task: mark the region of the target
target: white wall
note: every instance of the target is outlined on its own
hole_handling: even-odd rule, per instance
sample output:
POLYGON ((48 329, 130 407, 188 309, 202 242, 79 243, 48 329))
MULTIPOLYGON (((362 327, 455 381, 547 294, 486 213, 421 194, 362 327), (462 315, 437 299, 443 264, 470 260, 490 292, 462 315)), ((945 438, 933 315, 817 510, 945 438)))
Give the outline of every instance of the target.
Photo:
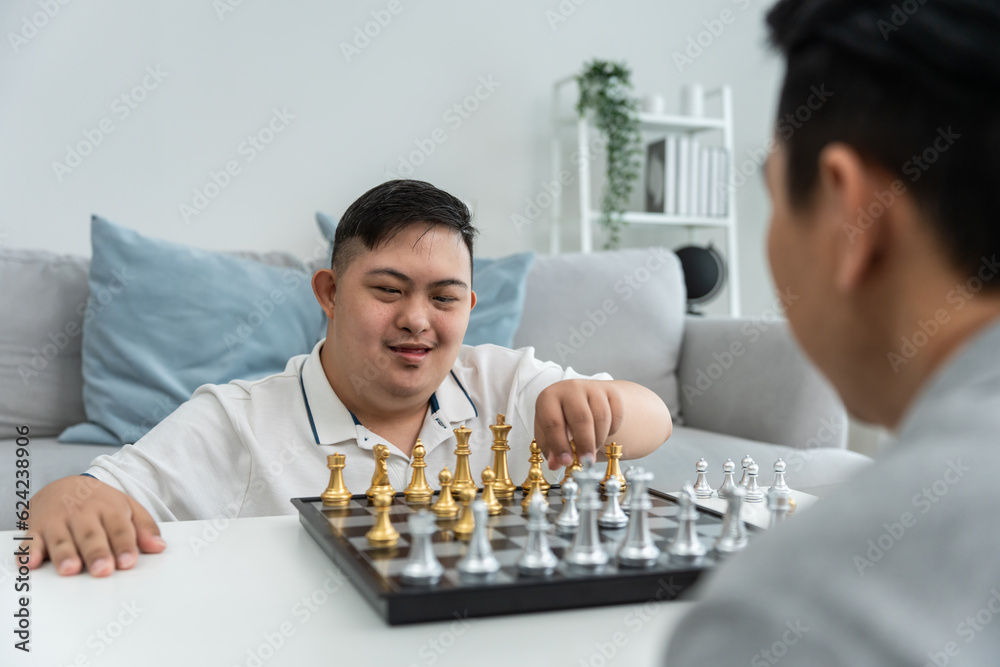
MULTIPOLYGON (((389 0, 354 2, 244 0, 221 18, 210 0, 169 2, 9 0, 0 5, 4 44, 0 45, 0 188, 0 241, 14 247, 37 247, 89 255, 89 214, 96 213, 154 236, 211 249, 282 249, 306 256, 316 247, 313 211, 324 210, 336 217, 362 192, 383 180, 438 127, 447 137, 414 173, 474 203, 482 233, 479 252, 490 257, 525 249, 548 250, 548 231, 543 221, 519 234, 510 221, 548 178, 551 84, 594 57, 625 60, 633 68, 637 94, 662 93, 675 109, 682 83, 731 84, 735 101, 737 160, 767 140, 781 62, 764 48, 763 13, 770 1, 591 0, 484 2, 398 0, 402 9, 349 63, 340 46, 390 5, 389 0), (242 170, 201 213, 185 222, 178 208, 232 159, 242 170), (242 141, 266 127, 275 109, 286 109, 295 117, 252 162, 239 149, 242 141), (103 118, 115 128, 72 172, 57 176, 52 163, 65 162, 67 149, 98 129, 103 118), (711 45, 681 72, 672 58, 727 8, 734 19, 717 35, 701 35, 711 45), (467 118, 444 114, 478 89, 482 76, 500 84, 467 118), (119 99, 141 84, 148 66, 167 74, 127 115, 119 99), (549 23, 560 8, 573 10, 563 22, 549 23), (24 27, 31 20, 46 24, 36 31, 24 27), (44 5, 59 11, 44 22, 44 5)), ((768 207, 761 179, 754 177, 737 195, 744 315, 762 313, 773 300, 762 249, 768 207)), ((631 231, 626 243, 678 245, 687 239, 659 228, 631 231)))

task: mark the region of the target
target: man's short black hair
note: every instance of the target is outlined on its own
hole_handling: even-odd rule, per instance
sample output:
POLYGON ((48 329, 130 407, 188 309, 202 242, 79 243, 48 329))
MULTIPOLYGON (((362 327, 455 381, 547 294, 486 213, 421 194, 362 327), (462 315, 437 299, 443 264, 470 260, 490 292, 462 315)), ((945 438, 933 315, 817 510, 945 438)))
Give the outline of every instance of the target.
MULTIPOLYGON (((995 0, 780 0, 767 15, 771 43, 785 55, 787 67, 777 113, 775 133, 788 155, 787 186, 793 207, 807 208, 816 189, 819 153, 829 142, 847 143, 867 161, 885 170, 912 194, 924 217, 932 224, 955 268, 971 271, 987 256, 1000 250, 1000 2, 995 0)), ((882 193, 882 200, 890 201, 889 193, 882 193)))
POLYGON ((331 266, 340 274, 362 249, 372 250, 389 241, 408 225, 419 222, 442 225, 459 234, 468 249, 471 263, 473 255, 473 242, 476 232, 469 209, 460 199, 424 181, 400 179, 388 181, 369 190, 347 208, 336 228, 331 266))

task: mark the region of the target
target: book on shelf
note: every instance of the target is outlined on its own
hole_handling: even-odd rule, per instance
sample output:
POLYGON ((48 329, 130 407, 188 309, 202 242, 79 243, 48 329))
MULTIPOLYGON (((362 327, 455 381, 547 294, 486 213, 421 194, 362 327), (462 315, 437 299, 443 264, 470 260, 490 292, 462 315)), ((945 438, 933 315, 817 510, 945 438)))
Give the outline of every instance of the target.
POLYGON ((645 201, 647 212, 686 217, 726 217, 728 213, 728 181, 729 155, 724 147, 705 144, 698 138, 686 133, 677 133, 666 135, 647 144, 645 201))

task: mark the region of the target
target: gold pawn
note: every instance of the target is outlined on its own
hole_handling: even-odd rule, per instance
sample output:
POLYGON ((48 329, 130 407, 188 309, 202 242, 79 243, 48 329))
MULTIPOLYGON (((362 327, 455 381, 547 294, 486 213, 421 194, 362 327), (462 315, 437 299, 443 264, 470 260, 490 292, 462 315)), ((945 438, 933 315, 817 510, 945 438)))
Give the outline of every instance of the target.
POLYGON ((460 498, 460 492, 465 488, 471 488, 477 491, 477 486, 472 475, 469 461, 469 457, 471 453, 469 446, 469 440, 472 431, 463 426, 454 430, 457 442, 455 453, 457 457, 452 493, 455 498, 460 498))
POLYGON ((374 547, 379 548, 393 547, 397 544, 400 534, 393 526, 390 519, 390 507, 393 501, 393 494, 381 487, 375 494, 373 503, 376 509, 375 524, 366 534, 369 544, 374 547))
POLYGON ((605 483, 613 476, 618 479, 621 486, 621 492, 624 492, 627 487, 627 483, 625 478, 620 469, 619 461, 622 455, 622 446, 614 442, 605 446, 605 451, 608 462, 607 471, 601 483, 601 489, 603 492, 605 483))
POLYGON ((386 462, 389 456, 389 451, 388 446, 381 444, 377 444, 372 449, 375 460, 375 468, 370 486, 366 492, 366 497, 372 501, 379 490, 387 490, 391 495, 395 495, 395 490, 389 481, 386 462))
POLYGON ((544 459, 541 453, 541 449, 534 438, 529 447, 531 453, 529 459, 530 465, 529 470, 529 474, 522 485, 522 491, 527 494, 530 488, 532 479, 531 472, 537 470, 541 479, 541 491, 546 494, 552 485, 544 479, 544 475, 541 468, 544 459))
POLYGON ((425 450, 419 438, 413 450, 413 462, 411 466, 413 470, 411 480, 409 484, 404 491, 404 495, 408 503, 417 504, 424 504, 430 501, 433 494, 433 489, 427 481, 425 475, 426 462, 424 461, 425 450))
POLYGON ((440 518, 454 518, 458 512, 458 506, 451 493, 452 475, 446 466, 439 474, 440 491, 438 500, 430 509, 440 518))
POLYGON ((529 471, 529 487, 521 503, 523 511, 527 512, 533 498, 536 493, 540 493, 545 495, 541 485, 544 480, 540 469, 533 469, 529 471))
POLYGON ((496 515, 501 512, 502 507, 495 493, 496 476, 490 467, 486 467, 482 473, 483 493, 482 499, 486 505, 489 515, 496 515))
POLYGON ((572 477, 572 473, 583 469, 576 450, 575 441, 570 440, 570 444, 573 456, 572 464, 566 467, 564 476, 560 482, 560 485, 565 485, 572 477))
POLYGON ((517 487, 510 478, 507 463, 507 453, 510 449, 508 438, 511 425, 505 424, 505 416, 497 413, 496 424, 489 427, 493 434, 493 444, 490 449, 494 452, 493 468, 495 472, 496 480, 494 487, 494 492, 497 498, 509 499, 513 497, 517 487))
POLYGON ((349 504, 352 495, 344 483, 343 472, 345 465, 346 455, 338 454, 327 455, 327 466, 331 471, 329 484, 326 490, 320 495, 324 506, 335 507, 343 507, 349 504))
POLYGON ((475 487, 466 487, 462 489, 460 498, 461 502, 461 513, 459 518, 453 527, 453 531, 458 538, 463 540, 468 539, 474 531, 475 525, 475 520, 471 505, 475 499, 478 492, 475 487))

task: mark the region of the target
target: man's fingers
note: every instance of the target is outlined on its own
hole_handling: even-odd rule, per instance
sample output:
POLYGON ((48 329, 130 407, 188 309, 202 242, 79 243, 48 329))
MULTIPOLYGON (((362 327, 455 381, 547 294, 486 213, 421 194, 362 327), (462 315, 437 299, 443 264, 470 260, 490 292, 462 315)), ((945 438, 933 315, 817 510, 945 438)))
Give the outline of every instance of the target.
POLYGON ((91 514, 76 514, 70 520, 70 531, 80 554, 87 568, 91 575, 100 577, 112 574, 115 569, 115 562, 104 526, 98 516, 91 514))
POLYGON ((551 395, 542 394, 536 404, 535 425, 535 435, 540 445, 546 453, 550 470, 555 470, 558 466, 562 453, 570 451, 569 442, 566 431, 567 426, 561 405, 557 399, 549 397, 551 395))
POLYGON ((621 429, 625 422, 626 418, 626 403, 620 391, 615 387, 609 387, 606 394, 611 414, 611 418, 609 428, 609 435, 614 435, 621 429))
POLYGON ((132 511, 132 522, 135 528, 139 549, 144 553, 160 553, 167 545, 162 538, 158 526, 147 510, 133 498, 128 498, 132 511))
POLYGON ((25 536, 33 539, 29 540, 24 540, 20 543, 19 549, 28 549, 28 560, 27 565, 29 569, 35 569, 41 565, 46 558, 46 553, 45 542, 40 534, 28 531, 25 536))
POLYGON ((81 571, 82 563, 72 536, 68 527, 62 523, 51 527, 43 534, 43 541, 49 558, 60 575, 75 575, 81 571))
POLYGON ((108 512, 101 515, 102 524, 114 555, 116 569, 130 569, 135 563, 138 556, 136 531, 129 517, 119 512, 108 512))

